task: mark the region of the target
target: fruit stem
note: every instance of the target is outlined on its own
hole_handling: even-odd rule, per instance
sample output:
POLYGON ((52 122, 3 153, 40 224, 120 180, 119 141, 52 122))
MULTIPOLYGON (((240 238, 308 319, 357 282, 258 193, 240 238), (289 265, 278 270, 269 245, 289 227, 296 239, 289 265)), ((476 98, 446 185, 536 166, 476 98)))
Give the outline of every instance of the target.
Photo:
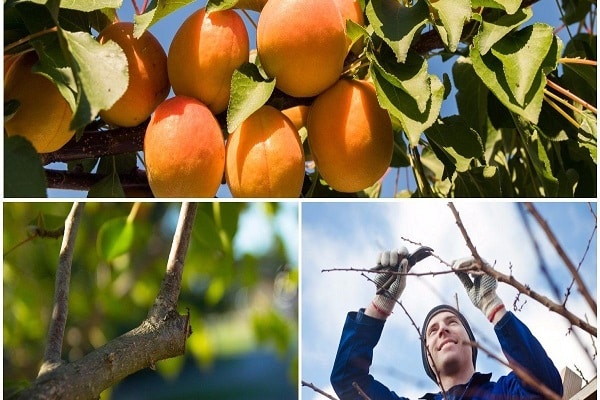
POLYGON ((134 8, 134 10, 136 14, 136 15, 140 15, 140 10, 137 4, 137 1, 135 0, 131 0, 132 4, 134 8))
POLYGON ((139 202, 135 202, 133 205, 131 210, 127 218, 127 222, 128 224, 132 223, 135 219, 137 215, 140 208, 141 203, 139 202))

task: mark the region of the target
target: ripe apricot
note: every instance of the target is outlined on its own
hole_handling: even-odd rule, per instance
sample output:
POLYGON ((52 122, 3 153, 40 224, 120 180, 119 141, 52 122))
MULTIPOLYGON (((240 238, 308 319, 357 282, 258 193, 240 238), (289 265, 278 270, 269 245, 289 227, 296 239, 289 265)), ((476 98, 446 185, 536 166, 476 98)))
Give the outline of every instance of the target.
POLYGON ((228 186, 234 197, 296 197, 300 195, 304 177, 304 158, 302 145, 297 131, 290 120, 278 110, 270 106, 263 106, 244 121, 236 131, 230 135, 227 142, 225 175, 228 186))
POLYGON ((185 96, 176 96, 166 100, 157 107, 149 122, 144 141, 144 155, 147 174, 151 190, 156 197, 214 197, 222 181, 225 161, 225 144, 220 126, 207 106, 195 99, 185 96))
POLYGON ((37 53, 29 52, 15 58, 7 72, 5 78, 4 95, 5 101, 14 100, 18 101, 19 105, 14 115, 5 121, 4 125, 7 136, 21 135, 30 141, 38 153, 46 153, 55 151, 61 148, 74 136, 75 130, 69 129, 73 113, 68 103, 63 97, 56 86, 47 78, 39 74, 32 72, 32 68, 38 60, 37 53))
MULTIPOLYGON (((358 0, 334 0, 342 16, 344 23, 346 23, 346 20, 350 20, 359 25, 364 26, 364 18, 362 10, 358 0)), ((352 48, 353 53, 359 53, 361 49, 362 45, 362 40, 359 40, 352 48)), ((347 46, 351 45, 351 41, 349 37, 347 37, 347 46)))
POLYGON ((390 164, 393 148, 393 132, 390 118, 387 112, 379 106, 374 87, 370 82, 354 80, 341 80, 316 98, 310 110, 307 123, 307 132, 308 142, 319 173, 333 189, 343 192, 354 192, 366 189, 382 177, 390 164))
POLYGON ((127 58, 129 74, 129 82, 126 91, 110 109, 100 111, 101 118, 111 124, 124 127, 136 126, 145 121, 159 104, 166 99, 170 89, 167 71, 167 56, 159 41, 147 30, 137 40, 133 35, 134 24, 130 22, 118 22, 107 26, 98 36, 98 41, 103 44, 111 40, 118 44, 123 50, 127 58))
POLYGON ((234 70, 249 59, 249 43, 248 34, 242 19, 234 10, 215 11, 207 14, 204 7, 188 17, 177 31, 170 46, 168 57, 168 73, 174 92, 179 95, 184 95, 196 98, 204 103, 216 114, 224 111, 227 107, 229 100, 231 80, 234 70))
POLYGON ((306 121, 308 116, 309 106, 305 105, 299 105, 290 107, 281 111, 285 116, 289 118, 296 128, 298 130, 306 126, 306 121))
POLYGON ((257 52, 265 72, 276 79, 276 87, 293 97, 308 97, 317 95, 335 83, 342 71, 345 57, 347 53, 345 24, 337 7, 333 0, 279 0, 267 2, 260 15, 257 26, 257 52))

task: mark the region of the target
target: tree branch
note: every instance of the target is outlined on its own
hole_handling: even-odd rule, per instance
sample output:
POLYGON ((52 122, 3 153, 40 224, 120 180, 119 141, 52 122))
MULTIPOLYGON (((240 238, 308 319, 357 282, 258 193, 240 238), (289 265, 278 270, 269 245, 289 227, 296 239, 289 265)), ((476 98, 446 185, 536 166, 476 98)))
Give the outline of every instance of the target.
POLYGON ((57 151, 40 155, 43 166, 55 162, 68 162, 91 158, 96 158, 131 153, 143 150, 143 142, 148 120, 140 125, 130 128, 118 128, 110 130, 90 130, 84 131, 83 135, 79 138, 73 138, 57 151))
MULTIPOLYGON (((76 172, 63 170, 45 169, 45 173, 48 184, 48 188, 73 190, 84 191, 89 191, 91 187, 107 176, 95 173, 76 172)), ((142 170, 136 169, 128 174, 119 174, 119 179, 127 197, 154 197, 149 186, 146 172, 142 170)))
POLYGON ((185 354, 186 341, 190 334, 189 315, 180 315, 176 310, 180 289, 184 262, 191 235, 197 207, 196 203, 184 203, 181 208, 179 220, 173 240, 165 276, 156 299, 146 319, 139 326, 70 364, 64 364, 38 377, 31 387, 19 394, 21 399, 55 399, 59 398, 80 399, 98 398, 101 392, 131 374, 144 368, 154 368, 157 361, 185 354))
POLYGON ((149 320, 155 320, 163 317, 176 308, 180 291, 184 262, 186 255, 197 210, 197 203, 185 203, 182 204, 175 234, 173 240, 171 250, 167 264, 165 275, 163 279, 159 293, 148 315, 149 320))
POLYGON ((51 371, 62 364, 61 354, 68 311, 69 287, 74 248, 78 229, 85 203, 81 203, 75 202, 65 221, 65 227, 62 244, 60 251, 55 283, 54 305, 47 338, 47 344, 42 365, 38 374, 40 376, 51 371))
POLYGON ((547 223, 531 203, 524 203, 525 206, 530 214, 533 216, 544 231, 549 240, 556 250, 568 269, 576 283, 580 292, 583 296, 595 314, 597 309, 597 304, 591 295, 588 289, 582 279, 576 267, 567 255, 550 228, 547 223))
POLYGON ((326 392, 319 388, 313 384, 302 380, 301 382, 302 386, 305 386, 310 388, 314 391, 332 400, 336 400, 338 399, 330 395, 326 392))
POLYGON ((478 254, 467 233, 456 209, 452 203, 448 204, 455 216, 457 224, 461 230, 464 238, 474 257, 479 261, 478 270, 484 273, 492 276, 498 281, 508 284, 516 289, 520 292, 535 300, 546 307, 551 311, 555 312, 567 319, 571 324, 580 328, 594 336, 597 336, 597 328, 591 325, 571 312, 564 306, 555 302, 531 289, 529 286, 525 285, 518 281, 511 275, 506 275, 499 272, 482 261, 478 254))

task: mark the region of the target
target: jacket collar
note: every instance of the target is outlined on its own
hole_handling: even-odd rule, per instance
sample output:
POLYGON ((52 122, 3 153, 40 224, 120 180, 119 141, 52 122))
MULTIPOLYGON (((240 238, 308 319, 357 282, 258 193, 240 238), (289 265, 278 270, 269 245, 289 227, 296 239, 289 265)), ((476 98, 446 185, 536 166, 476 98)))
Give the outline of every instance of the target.
MULTIPOLYGON (((489 382, 491 378, 492 374, 490 373, 483 373, 475 372, 469 381, 466 386, 470 386, 477 387, 489 382)), ((442 393, 438 392, 439 393, 427 393, 419 399, 434 400, 443 398, 442 393)), ((460 386, 464 387, 465 385, 456 385, 448 390, 447 392, 452 393, 460 386)), ((462 391, 458 392, 462 394, 462 391)))

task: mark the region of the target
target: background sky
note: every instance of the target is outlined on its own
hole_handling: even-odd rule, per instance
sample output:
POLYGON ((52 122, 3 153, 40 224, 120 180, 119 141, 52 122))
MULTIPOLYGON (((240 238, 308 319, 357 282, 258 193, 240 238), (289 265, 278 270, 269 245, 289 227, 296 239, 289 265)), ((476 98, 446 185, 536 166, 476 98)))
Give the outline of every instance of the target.
MULTIPOLYGON (((167 54, 174 35, 185 19, 198 9, 206 5, 207 0, 198 0, 181 8, 150 27, 150 31, 159 41, 167 54)), ((561 26, 559 13, 556 1, 540 0, 533 6, 534 16, 528 23, 539 22, 544 22, 556 27, 561 26)), ((434 57, 428 60, 430 73, 435 74, 441 78, 445 72, 450 74, 452 65, 456 62, 454 58, 444 62, 438 57, 434 57)), ((387 174, 384 180, 382 190, 382 197, 392 197, 395 192, 395 186, 398 170, 394 169, 387 174)), ((122 21, 133 21, 134 11, 132 0, 123 0, 123 4, 117 14, 122 21)), ((412 174, 406 173, 406 169, 402 169, 399 176, 399 188, 404 188, 408 187, 413 190, 416 188, 412 174)), ((456 107, 453 93, 443 103, 441 113, 442 117, 456 114, 456 107)), ((87 193, 74 191, 50 189, 49 197, 83 197, 87 193)), ((246 24, 250 40, 250 48, 255 49, 256 30, 246 16, 242 16, 246 24)), ((226 185, 222 185, 216 195, 221 198, 231 196, 226 185)), ((557 33, 566 44, 568 38, 567 30, 563 29, 557 33)), ((247 12, 254 22, 258 22, 258 13, 251 11, 247 12)), ((64 164, 51 166, 58 169, 64 168, 64 164)), ((137 4, 141 7, 143 0, 137 0, 137 4)))
MULTIPOLYGON (((398 202, 303 203, 301 257, 302 274, 301 291, 301 379, 333 394, 329 378, 346 314, 369 304, 375 294, 374 284, 357 272, 340 271, 320 272, 330 268, 372 268, 379 252, 405 246, 411 251, 418 247, 403 238, 432 247, 441 259, 448 262, 471 254, 445 201, 408 201, 398 202)), ((510 274, 509 265, 516 279, 551 299, 556 300, 539 268, 539 260, 525 228, 517 203, 463 200, 455 203, 467 231, 481 256, 501 272, 510 274)), ((416 399, 427 392, 437 391, 435 385, 425 374, 422 366, 418 334, 399 305, 386 323, 380 342, 375 350, 371 374, 400 395, 416 399)), ((594 215, 587 203, 536 203, 536 207, 546 220, 571 259, 576 265, 580 262, 592 237, 590 249, 581 266, 581 274, 593 296, 597 299, 597 237, 592 235, 595 225, 596 204, 592 204, 594 215)), ((434 276, 409 277, 402 298, 403 303, 419 327, 428 311, 434 306, 442 303, 455 304, 456 293, 460 308, 470 323, 477 340, 488 348, 498 350, 499 346, 491 325, 479 310, 473 306, 458 279, 452 273, 434 276)), ((519 304, 523 310, 516 313, 540 341, 559 370, 567 366, 573 370, 578 367, 589 380, 596 375, 594 363, 590 362, 574 338, 565 319, 524 296, 519 304)), ((562 295, 571 280, 570 275, 536 223, 532 222, 531 226, 548 268, 562 295)), ((587 318, 595 325, 596 317, 574 289, 566 304, 578 317, 587 318)), ((493 373, 493 381, 510 371, 480 351, 476 370, 493 373)), ((430 256, 416 266, 414 272, 444 271, 448 268, 430 256)), ((500 283, 498 293, 508 309, 512 310, 517 291, 510 286, 500 283)), ((301 391, 303 399, 324 399, 310 388, 304 387, 301 391)), ((579 331, 585 345, 590 347, 589 335, 579 331)))

